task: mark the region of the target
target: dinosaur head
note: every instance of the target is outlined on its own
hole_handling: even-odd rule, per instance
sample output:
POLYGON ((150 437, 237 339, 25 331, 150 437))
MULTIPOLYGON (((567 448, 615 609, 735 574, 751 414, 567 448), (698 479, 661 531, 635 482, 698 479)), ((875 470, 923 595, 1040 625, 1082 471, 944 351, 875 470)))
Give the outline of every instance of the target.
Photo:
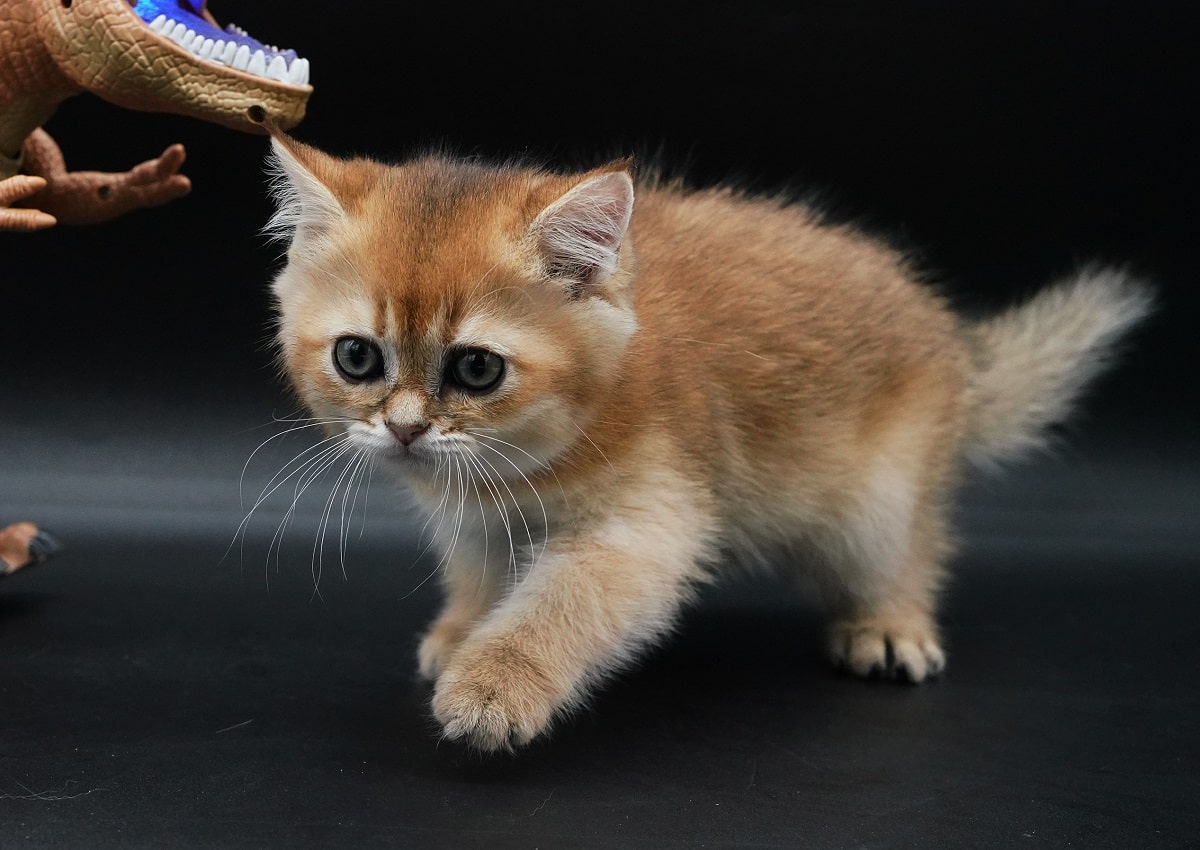
POLYGON ((176 113, 250 132, 262 132, 261 126, 247 117, 250 110, 266 115, 283 127, 292 127, 302 119, 312 87, 308 85, 309 63, 294 52, 264 45, 233 24, 222 29, 206 8, 206 0, 37 0, 42 12, 37 16, 43 42, 62 73, 75 84, 119 106, 137 110, 176 113))

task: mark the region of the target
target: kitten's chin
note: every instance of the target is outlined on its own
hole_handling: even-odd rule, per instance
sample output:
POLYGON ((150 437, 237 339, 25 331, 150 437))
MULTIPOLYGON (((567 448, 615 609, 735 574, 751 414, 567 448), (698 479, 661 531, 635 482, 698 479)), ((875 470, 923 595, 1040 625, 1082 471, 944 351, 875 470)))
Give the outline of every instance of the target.
POLYGON ((406 447, 398 444, 383 450, 375 451, 375 457, 383 462, 390 468, 412 474, 428 474, 439 467, 437 453, 412 447, 406 447))

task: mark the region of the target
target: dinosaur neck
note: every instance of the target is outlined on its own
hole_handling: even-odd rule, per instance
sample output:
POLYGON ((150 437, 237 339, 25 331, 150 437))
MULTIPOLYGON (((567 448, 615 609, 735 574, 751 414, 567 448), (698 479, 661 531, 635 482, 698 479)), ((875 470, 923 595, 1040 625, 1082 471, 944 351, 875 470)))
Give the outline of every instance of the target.
POLYGON ((37 29, 33 5, 25 0, 0 0, 0 19, 5 23, 0 29, 0 179, 18 158, 25 138, 52 115, 60 102, 83 90, 63 73, 46 50, 37 29))

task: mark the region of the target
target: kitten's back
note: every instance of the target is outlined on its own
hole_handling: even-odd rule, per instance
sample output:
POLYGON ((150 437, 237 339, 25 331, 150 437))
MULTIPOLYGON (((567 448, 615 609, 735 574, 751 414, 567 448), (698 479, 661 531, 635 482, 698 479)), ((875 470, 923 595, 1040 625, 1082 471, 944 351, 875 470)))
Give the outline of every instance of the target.
POLYGON ((641 406, 655 420, 667 422, 697 463, 723 480, 772 481, 805 478, 821 489, 839 490, 864 473, 863 458, 878 454, 878 442, 892 440, 899 431, 921 433, 920 442, 955 444, 964 425, 963 392, 970 361, 957 318, 931 289, 919 282, 903 255, 849 227, 822 225, 808 208, 716 190, 693 192, 652 188, 639 194, 629 234, 638 265, 634 296, 640 329, 630 356, 635 379, 625 386, 629 409, 641 406))

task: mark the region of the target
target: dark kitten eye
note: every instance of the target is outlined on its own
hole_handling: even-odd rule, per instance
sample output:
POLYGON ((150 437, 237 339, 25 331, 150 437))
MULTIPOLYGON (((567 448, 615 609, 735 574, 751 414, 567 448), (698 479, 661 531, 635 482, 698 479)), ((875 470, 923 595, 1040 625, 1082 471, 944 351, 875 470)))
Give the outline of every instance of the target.
POLYGON ((446 379, 459 386, 473 392, 486 392, 497 386, 503 377, 505 370, 505 362, 501 356, 484 349, 472 348, 452 355, 446 379))
POLYGON ((338 339, 334 345, 333 354, 334 364, 341 375, 349 381, 355 383, 377 379, 383 375, 383 354, 375 343, 361 338, 348 336, 338 339))

